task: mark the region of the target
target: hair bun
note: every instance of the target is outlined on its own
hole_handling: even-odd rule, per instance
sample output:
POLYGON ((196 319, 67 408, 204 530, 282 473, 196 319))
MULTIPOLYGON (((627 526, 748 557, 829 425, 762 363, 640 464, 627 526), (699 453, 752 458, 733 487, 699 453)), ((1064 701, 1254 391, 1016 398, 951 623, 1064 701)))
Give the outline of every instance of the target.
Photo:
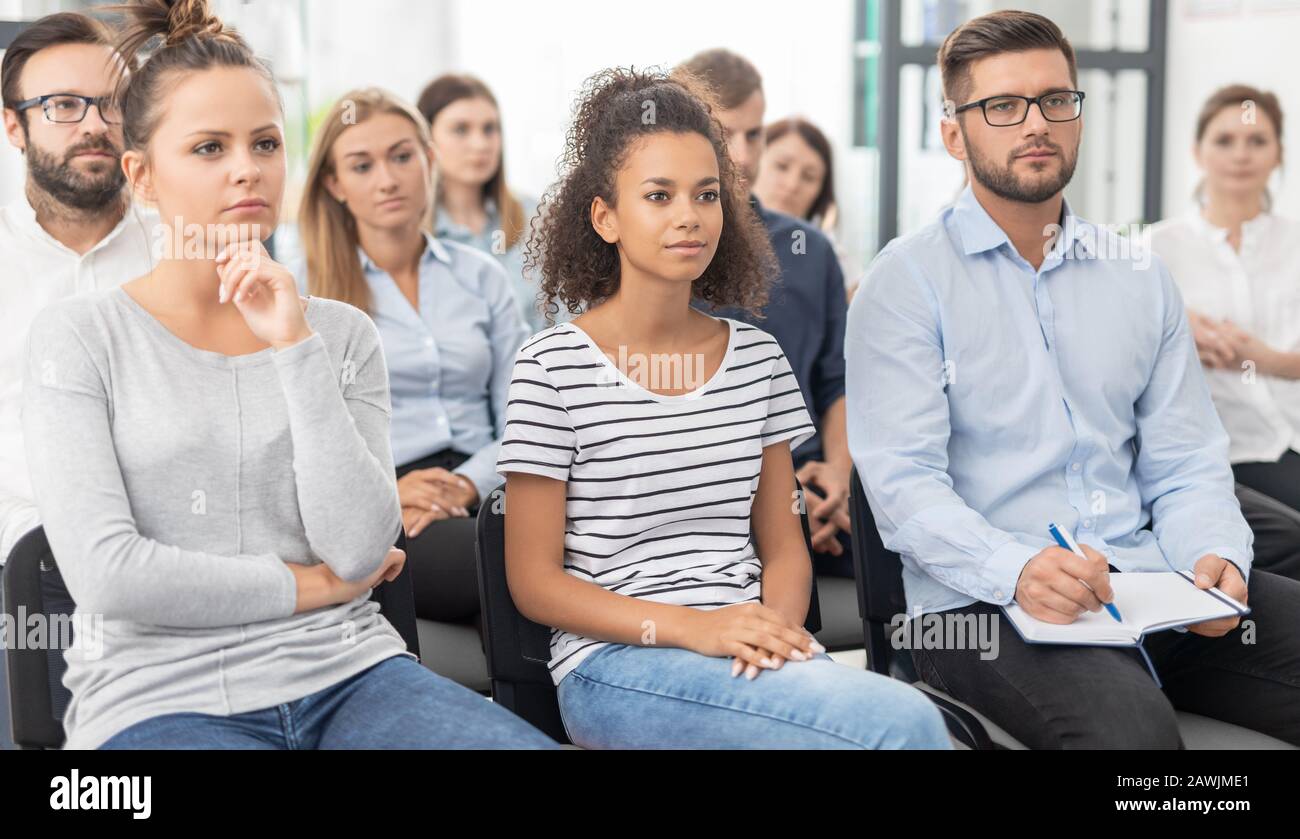
POLYGON ((165 0, 168 7, 167 18, 167 30, 164 34, 163 46, 172 46, 190 39, 215 38, 226 35, 228 31, 220 19, 210 12, 207 0, 165 0))

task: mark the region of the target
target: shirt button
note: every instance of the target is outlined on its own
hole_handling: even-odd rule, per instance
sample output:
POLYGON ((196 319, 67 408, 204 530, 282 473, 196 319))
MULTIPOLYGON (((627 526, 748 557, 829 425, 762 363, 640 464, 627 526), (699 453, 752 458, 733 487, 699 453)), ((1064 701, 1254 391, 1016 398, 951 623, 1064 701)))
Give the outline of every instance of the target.
POLYGON ((1081 464, 1076 462, 1071 465, 1071 471, 1078 473, 1081 469, 1081 464))
POLYGON ((995 599, 1003 599, 1004 596, 1002 590, 995 590, 994 595, 995 599))
POLYGON ((445 426, 447 423, 447 419, 444 417, 437 417, 437 424, 440 426, 445 426))
POLYGON ((1084 520, 1083 525, 1086 528, 1091 529, 1094 522, 1090 519, 1086 519, 1088 520, 1084 520))
POLYGON ((434 344, 434 339, 431 337, 426 337, 423 345, 427 348, 431 348, 434 344))

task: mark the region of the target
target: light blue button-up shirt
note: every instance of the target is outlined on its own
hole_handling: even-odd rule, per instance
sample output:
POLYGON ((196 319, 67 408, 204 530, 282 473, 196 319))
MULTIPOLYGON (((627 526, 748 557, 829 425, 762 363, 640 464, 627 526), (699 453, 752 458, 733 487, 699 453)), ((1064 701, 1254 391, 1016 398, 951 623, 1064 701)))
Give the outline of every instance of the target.
MULTIPOLYGON (((467 246, 440 241, 426 233, 427 247, 419 262, 418 312, 413 308, 390 275, 357 249, 372 296, 372 316, 380 335, 388 369, 393 413, 390 432, 395 464, 402 465, 449 447, 471 457, 454 471, 472 480, 482 500, 502 481, 495 471, 498 443, 504 431, 505 407, 516 353, 528 335, 504 269, 490 256, 467 246)), ((300 288, 306 290, 306 263, 298 262, 293 269, 300 288)))
POLYGON ((1073 217, 1067 204, 1057 245, 1036 270, 1020 255, 968 188, 954 205, 924 229, 890 243, 877 257, 850 308, 846 340, 849 447, 886 547, 901 554, 908 609, 931 613, 980 601, 1010 604, 1024 564, 1052 542, 1046 529, 1052 521, 1103 553, 1122 572, 1190 569, 1205 554, 1218 554, 1249 574, 1253 539, 1235 498, 1226 434, 1212 406, 1178 291, 1164 266, 1153 257, 1115 258, 1123 243, 1114 235, 1073 217))
MULTIPOLYGON (((549 326, 545 316, 539 309, 537 299, 540 286, 525 268, 525 248, 531 221, 537 212, 537 202, 521 197, 525 226, 524 234, 513 247, 503 251, 503 242, 496 241, 503 235, 501 219, 495 202, 491 200, 484 202, 488 219, 484 229, 479 234, 453 221, 446 212, 439 212, 435 219, 434 234, 442 243, 453 242, 473 247, 496 258, 505 270, 530 334, 542 331, 549 326)), ((556 323, 567 322, 574 317, 561 304, 555 318, 556 323)))

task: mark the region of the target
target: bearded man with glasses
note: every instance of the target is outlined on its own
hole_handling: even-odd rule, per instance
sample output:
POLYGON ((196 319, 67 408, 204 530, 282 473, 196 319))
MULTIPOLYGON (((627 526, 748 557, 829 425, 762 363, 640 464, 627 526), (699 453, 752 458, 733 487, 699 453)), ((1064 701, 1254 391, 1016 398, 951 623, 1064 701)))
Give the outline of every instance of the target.
POLYGON ((1030 748, 1179 748, 1178 710, 1194 712, 1300 744, 1300 582, 1253 567, 1253 539, 1235 495, 1226 435, 1212 404, 1178 289, 1160 260, 1116 246, 1116 234, 1078 218, 1062 194, 1076 168, 1084 124, 1074 51, 1055 23, 1031 12, 1000 11, 968 21, 946 38, 938 57, 947 102, 942 133, 948 155, 963 163, 970 184, 937 221, 884 247, 850 306, 846 340, 849 447, 885 546, 900 554, 909 617, 925 615, 927 625, 995 625, 992 658, 976 645, 912 647, 911 658, 921 679, 972 706, 1030 748), (1116 598, 1111 581, 1172 570, 1249 605, 1251 619, 1225 618, 1149 634, 1137 648, 1026 643, 1001 611, 1013 607, 1046 624, 1071 625, 1086 615, 1141 614, 1143 603, 1116 598), (1079 553, 1054 545, 1049 523, 1073 535, 1079 553))
MULTIPOLYGON (((49 303, 71 295, 109 289, 151 270, 154 237, 159 233, 156 213, 133 206, 120 163, 123 142, 120 115, 108 99, 122 65, 112 46, 113 33, 96 19, 76 13, 57 13, 27 24, 6 48, 0 70, 5 132, 9 143, 25 157, 26 177, 22 194, 0 209, 0 389, 0 566, 5 562, 18 540, 41 524, 30 484, 19 415, 28 331, 34 316, 49 303)), ((0 748, 6 747, 9 734, 3 655, 0 648, 0 748)))

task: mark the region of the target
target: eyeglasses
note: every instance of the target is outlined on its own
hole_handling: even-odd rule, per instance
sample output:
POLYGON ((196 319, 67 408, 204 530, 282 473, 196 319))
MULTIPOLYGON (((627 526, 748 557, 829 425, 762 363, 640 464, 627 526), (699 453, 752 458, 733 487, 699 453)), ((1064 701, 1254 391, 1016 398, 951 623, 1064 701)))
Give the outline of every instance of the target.
POLYGON ((1056 91, 1033 97, 1006 95, 990 97, 957 107, 953 112, 953 116, 977 107, 981 109, 987 124, 994 127, 1004 127, 1018 125, 1026 120, 1031 105, 1037 103, 1044 119, 1050 122, 1068 122, 1078 119, 1081 115, 1085 93, 1081 91, 1056 91))
POLYGON ((107 124, 116 125, 121 123, 121 111, 109 96, 89 97, 67 93, 54 93, 33 98, 17 103, 14 109, 20 112, 39 105, 42 107, 45 117, 50 121, 56 123, 78 123, 83 120, 92 104, 98 109, 101 119, 107 124))

